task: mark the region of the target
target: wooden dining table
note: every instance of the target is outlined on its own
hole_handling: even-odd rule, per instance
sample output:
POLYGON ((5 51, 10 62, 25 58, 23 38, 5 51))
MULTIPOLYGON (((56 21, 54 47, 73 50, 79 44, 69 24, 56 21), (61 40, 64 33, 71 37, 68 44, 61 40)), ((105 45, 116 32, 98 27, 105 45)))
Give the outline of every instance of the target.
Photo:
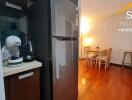
POLYGON ((92 49, 87 49, 87 52, 92 52, 100 54, 99 55, 99 57, 101 57, 103 53, 107 51, 107 49, 103 49, 91 48, 92 49))
POLYGON ((100 49, 93 48, 89 49, 86 49, 90 52, 101 52, 99 53, 106 51, 108 49, 100 49))
MULTIPOLYGON (((91 52, 99 54, 98 55, 98 57, 101 58, 103 53, 107 51, 107 48, 102 48, 104 49, 98 48, 100 49, 94 48, 89 48, 85 47, 86 52, 89 53, 91 52)), ((98 59, 100 60, 102 59, 98 59)))
POLYGON ((104 52, 107 51, 107 48, 102 49, 98 48, 100 49, 94 48, 89 48, 85 47, 84 49, 88 52, 90 52, 99 53, 100 55, 104 52))

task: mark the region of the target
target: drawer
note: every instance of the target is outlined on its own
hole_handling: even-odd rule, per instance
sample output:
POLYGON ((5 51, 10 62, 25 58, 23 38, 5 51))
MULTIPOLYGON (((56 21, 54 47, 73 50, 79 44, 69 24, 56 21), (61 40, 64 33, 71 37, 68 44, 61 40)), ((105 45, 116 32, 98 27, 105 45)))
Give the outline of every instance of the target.
POLYGON ((6 91, 8 100, 40 100, 40 74, 39 69, 36 69, 32 70, 25 72, 14 75, 7 77, 5 83, 6 81, 6 91))

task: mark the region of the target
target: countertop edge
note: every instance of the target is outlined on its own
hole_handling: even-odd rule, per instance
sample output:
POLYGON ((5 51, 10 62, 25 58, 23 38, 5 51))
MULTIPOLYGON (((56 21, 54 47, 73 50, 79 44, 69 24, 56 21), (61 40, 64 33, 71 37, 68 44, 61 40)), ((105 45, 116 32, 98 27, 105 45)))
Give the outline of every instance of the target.
POLYGON ((4 77, 6 77, 19 73, 23 72, 34 69, 42 67, 42 63, 35 60, 35 61, 24 63, 20 66, 18 67, 13 68, 7 67, 3 67, 3 71, 4 77))

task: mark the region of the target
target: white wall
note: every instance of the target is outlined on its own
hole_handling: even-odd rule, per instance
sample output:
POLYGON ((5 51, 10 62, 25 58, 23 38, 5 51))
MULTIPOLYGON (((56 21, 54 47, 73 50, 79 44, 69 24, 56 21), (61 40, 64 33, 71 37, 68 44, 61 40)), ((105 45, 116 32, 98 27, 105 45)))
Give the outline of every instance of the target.
MULTIPOLYGON (((2 62, 1 62, 1 49, 0 49, 0 100, 5 100, 4 82, 3 82, 3 69, 2 69, 2 62)), ((1 47, 0 47, 1 48, 1 47)))
MULTIPOLYGON (((113 48, 111 61, 112 63, 121 64, 123 53, 125 48, 126 49, 132 49, 132 33, 130 32, 120 32, 117 30, 121 27, 120 26, 119 24, 121 20, 120 17, 116 16, 118 17, 110 17, 110 18, 108 17, 101 20, 96 20, 96 26, 93 26, 93 29, 91 31, 92 36, 94 39, 93 45, 94 47, 99 46, 101 48, 106 48, 111 47, 113 48)), ((129 62, 128 59, 127 61, 129 62)))
MULTIPOLYGON (((132 22, 132 20, 128 20, 124 17, 126 17, 125 13, 121 15, 116 15, 116 12, 122 8, 119 8, 125 6, 128 2, 128 0, 124 1, 124 6, 121 2, 119 2, 115 5, 114 6, 110 6, 112 1, 108 3, 104 4, 103 0, 101 0, 99 4, 98 5, 98 0, 92 0, 94 1, 88 0, 81 0, 81 16, 87 16, 90 20, 91 18, 91 28, 89 32, 87 34, 94 39, 92 46, 93 47, 99 46, 101 48, 106 48, 111 47, 113 48, 112 57, 111 61, 112 63, 121 64, 123 53, 124 49, 132 49, 132 32, 119 32, 118 29, 123 26, 120 26, 120 22, 125 22, 127 21, 132 22), (110 10, 110 8, 112 9, 114 10, 110 10), (108 11, 106 10, 109 9, 108 11), (115 10, 115 15, 114 13, 115 10), (93 4, 93 8, 92 6, 93 4), (117 5, 117 9, 116 7, 117 5)), ((130 58, 129 56, 127 62, 130 62, 130 58)), ((121 1, 123 0, 119 0, 117 1, 121 1)), ((132 9, 130 9, 131 10, 132 12, 132 9)))

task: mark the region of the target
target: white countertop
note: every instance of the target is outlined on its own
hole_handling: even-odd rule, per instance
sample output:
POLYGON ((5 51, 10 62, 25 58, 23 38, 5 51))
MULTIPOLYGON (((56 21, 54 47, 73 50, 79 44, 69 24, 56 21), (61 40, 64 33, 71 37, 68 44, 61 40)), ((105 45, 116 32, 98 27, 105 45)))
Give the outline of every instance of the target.
POLYGON ((26 71, 33 69, 38 68, 42 66, 42 63, 37 61, 33 61, 31 62, 21 63, 23 64, 18 67, 12 67, 14 68, 5 66, 3 68, 4 77, 12 75, 18 73, 26 71))

